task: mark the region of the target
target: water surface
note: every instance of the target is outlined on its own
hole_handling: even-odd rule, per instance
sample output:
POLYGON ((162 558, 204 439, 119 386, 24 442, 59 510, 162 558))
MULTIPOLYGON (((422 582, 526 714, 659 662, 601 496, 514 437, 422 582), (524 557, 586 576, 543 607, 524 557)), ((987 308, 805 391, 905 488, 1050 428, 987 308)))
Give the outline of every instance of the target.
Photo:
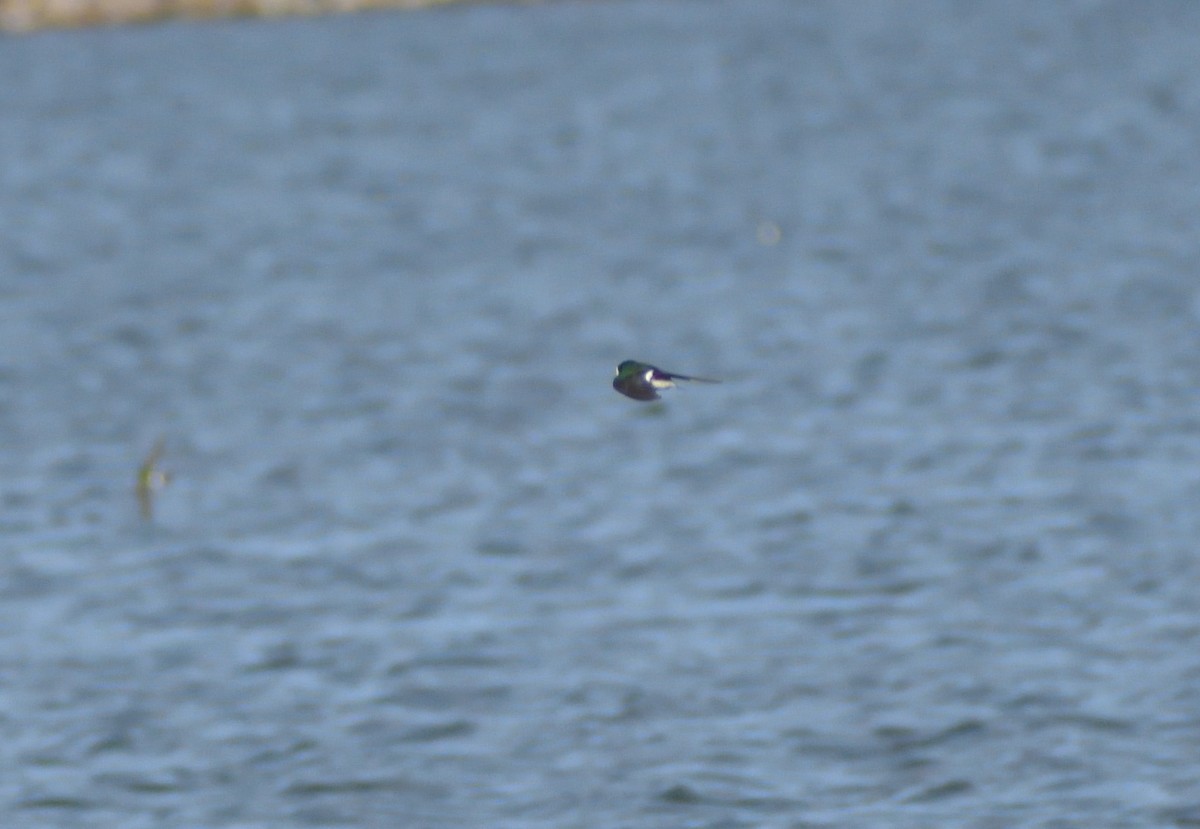
POLYGON ((1200 535, 1200 295, 1195 263, 1198 6, 1187 3, 752 3, 595 2, 53 33, 3 41, 0 91, 0 431, 0 757, 0 808, 9 826, 804 827, 1190 826, 1200 821, 1195 755, 1200 719, 1196 538, 1200 535), (661 406, 640 406, 610 390, 612 365, 631 356, 726 382, 674 391, 661 406), (138 462, 161 435, 173 479, 144 523, 132 491, 138 462))

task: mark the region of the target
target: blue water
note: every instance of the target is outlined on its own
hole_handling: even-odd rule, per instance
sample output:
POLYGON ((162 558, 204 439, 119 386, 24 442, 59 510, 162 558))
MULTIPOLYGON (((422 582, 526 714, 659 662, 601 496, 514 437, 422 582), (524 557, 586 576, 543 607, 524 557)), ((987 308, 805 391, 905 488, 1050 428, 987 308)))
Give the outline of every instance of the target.
POLYGON ((1179 827, 1200 825, 1200 281, 1195 255, 1200 198, 1200 5, 1186 2, 951 3, 639 2, 461 6, 438 11, 44 33, 0 42, 0 755, 3 825, 57 827, 1179 827), (639 405, 612 392, 612 366, 628 357, 725 381, 667 392, 661 405, 639 405), (138 463, 161 436, 172 481, 143 521, 133 491, 138 463))

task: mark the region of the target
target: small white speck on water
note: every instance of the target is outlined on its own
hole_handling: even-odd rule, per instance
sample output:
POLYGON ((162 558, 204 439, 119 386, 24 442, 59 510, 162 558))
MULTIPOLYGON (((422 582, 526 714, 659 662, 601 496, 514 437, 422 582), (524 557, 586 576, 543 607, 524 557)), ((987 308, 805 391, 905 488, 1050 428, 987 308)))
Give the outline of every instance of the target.
POLYGON ((782 235, 782 231, 780 227, 776 222, 768 220, 763 220, 758 223, 756 230, 756 238, 759 243, 764 246, 773 246, 779 243, 782 235))

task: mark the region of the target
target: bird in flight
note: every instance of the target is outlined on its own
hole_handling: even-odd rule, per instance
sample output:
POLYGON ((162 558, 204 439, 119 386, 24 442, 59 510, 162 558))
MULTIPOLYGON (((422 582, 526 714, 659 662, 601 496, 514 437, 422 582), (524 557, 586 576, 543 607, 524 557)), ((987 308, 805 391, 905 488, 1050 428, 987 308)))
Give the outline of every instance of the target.
POLYGON ((650 401, 660 399, 659 390, 674 387, 677 381, 708 383, 718 383, 718 380, 672 373, 664 371, 652 365, 632 360, 625 360, 616 367, 616 375, 613 381, 613 388, 622 394, 635 400, 650 401))

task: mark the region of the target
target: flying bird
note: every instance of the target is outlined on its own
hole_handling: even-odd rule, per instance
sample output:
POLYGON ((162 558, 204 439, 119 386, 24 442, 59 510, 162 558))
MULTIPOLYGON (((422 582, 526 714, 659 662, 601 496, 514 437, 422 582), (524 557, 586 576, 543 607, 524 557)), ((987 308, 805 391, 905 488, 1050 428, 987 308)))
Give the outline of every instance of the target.
POLYGON ((620 393, 635 400, 647 402, 660 399, 659 390, 674 387, 678 381, 709 383, 718 383, 718 380, 684 375, 664 371, 652 365, 633 360, 625 360, 616 367, 616 375, 613 381, 613 388, 620 393))

